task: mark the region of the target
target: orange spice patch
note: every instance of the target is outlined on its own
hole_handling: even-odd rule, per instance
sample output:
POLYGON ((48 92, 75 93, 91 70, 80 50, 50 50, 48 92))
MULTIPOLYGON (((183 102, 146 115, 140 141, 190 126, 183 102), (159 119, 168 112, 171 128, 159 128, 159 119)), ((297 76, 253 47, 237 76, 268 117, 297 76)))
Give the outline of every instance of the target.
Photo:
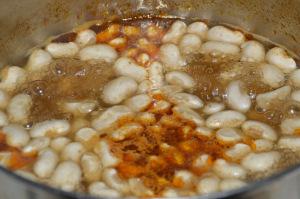
POLYGON ((123 162, 121 163, 117 166, 117 169, 120 175, 125 178, 139 177, 140 175, 144 173, 145 169, 143 167, 129 163, 123 162))
POLYGON ((131 137, 125 140, 116 142, 110 140, 112 153, 123 160, 117 167, 118 170, 121 177, 126 178, 138 177, 142 179, 145 185, 153 190, 157 194, 167 186, 172 185, 176 187, 182 187, 183 185, 180 180, 174 178, 175 171, 181 169, 188 170, 199 176, 211 169, 214 161, 219 158, 224 158, 224 152, 233 145, 219 143, 215 136, 210 137, 198 136, 195 125, 175 117, 171 110, 170 106, 170 112, 155 112, 156 123, 149 126, 144 126, 144 131, 137 136, 131 137), (193 163, 200 154, 208 154, 209 158, 204 166, 196 168, 193 163))
POLYGON ((118 24, 112 24, 108 26, 108 28, 101 32, 97 34, 96 38, 97 42, 98 43, 107 42, 113 39, 119 35, 120 34, 121 26, 118 24))
POLYGON ((296 128, 298 129, 295 129, 294 134, 296 135, 300 135, 300 128, 296 128))
POLYGON ((31 165, 36 159, 36 154, 24 154, 17 148, 9 146, 6 142, 5 138, 5 134, 1 133, 0 134, 0 152, 11 152, 11 153, 8 165, 6 166, 10 169, 15 170, 20 169, 27 166, 31 165))

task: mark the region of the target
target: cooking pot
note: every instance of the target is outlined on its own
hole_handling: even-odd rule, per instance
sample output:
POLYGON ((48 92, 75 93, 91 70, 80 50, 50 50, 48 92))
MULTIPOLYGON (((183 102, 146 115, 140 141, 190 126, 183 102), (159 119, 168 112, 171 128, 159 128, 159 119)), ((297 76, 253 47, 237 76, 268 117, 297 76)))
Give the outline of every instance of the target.
MULTIPOLYGON (((1 0, 0 5, 0 67, 9 64, 20 65, 24 64, 29 49, 44 42, 47 37, 65 32, 89 20, 110 20, 116 18, 130 17, 140 15, 156 15, 173 16, 206 20, 210 23, 224 23, 239 27, 247 31, 266 37, 279 44, 286 46, 296 57, 300 56, 300 0, 178 0, 66 0, 11 0, 7 1, 1 0)), ((279 199, 285 198, 294 199, 300 198, 300 166, 294 166, 281 173, 261 181, 255 182, 241 189, 194 198, 232 198, 279 199)), ((82 194, 66 192, 27 180, 3 168, 0 168, 0 199, 74 199, 93 198, 82 194)))

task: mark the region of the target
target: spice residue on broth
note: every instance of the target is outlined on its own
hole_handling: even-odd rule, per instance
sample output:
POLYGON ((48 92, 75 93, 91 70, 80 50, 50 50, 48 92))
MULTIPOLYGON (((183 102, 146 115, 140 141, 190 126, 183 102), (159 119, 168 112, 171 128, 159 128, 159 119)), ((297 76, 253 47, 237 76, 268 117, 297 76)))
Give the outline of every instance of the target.
POLYGON ((0 83, 0 108, 6 111, 0 112, 0 124, 2 128, 0 135, 0 163, 5 166, 37 181, 69 191, 85 192, 96 196, 111 197, 133 196, 142 197, 172 197, 198 195, 238 188, 271 175, 299 162, 300 138, 300 108, 300 72, 294 59, 282 48, 270 45, 238 30, 218 25, 210 27, 205 22, 154 17, 118 20, 77 29, 54 38, 44 48, 33 51, 24 69, 17 67, 10 67, 2 71, 4 77, 0 83))

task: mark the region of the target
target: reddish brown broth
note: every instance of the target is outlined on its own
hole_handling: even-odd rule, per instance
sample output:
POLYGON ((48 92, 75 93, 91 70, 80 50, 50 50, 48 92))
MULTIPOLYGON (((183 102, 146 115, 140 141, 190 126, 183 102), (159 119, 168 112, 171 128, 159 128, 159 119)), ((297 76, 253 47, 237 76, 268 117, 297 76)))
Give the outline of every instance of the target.
MULTIPOLYGON (((172 112, 161 114, 156 114, 157 123, 151 126, 144 126, 144 131, 140 134, 120 142, 116 142, 107 138, 114 154, 123 160, 117 167, 120 176, 126 179, 134 177, 140 177, 147 187, 151 188, 158 195, 167 186, 181 187, 181 183, 174 179, 175 170, 182 169, 190 170, 199 176, 210 169, 209 167, 199 169, 193 167, 193 161, 201 154, 209 154, 212 162, 219 158, 227 158, 223 152, 232 145, 218 142, 215 138, 198 137, 194 125, 178 119, 178 125, 173 127, 163 125, 158 121, 164 116, 174 117, 172 112), (169 149, 162 149, 163 142, 171 145, 169 149)), ((64 101, 81 100, 96 100, 100 103, 98 108, 107 106, 100 99, 101 91, 104 85, 113 78, 112 65, 102 62, 97 63, 83 62, 75 58, 56 59, 50 66, 50 70, 37 80, 29 82, 17 92, 25 92, 32 96, 34 105, 31 111, 30 120, 31 124, 50 119, 65 119, 72 120, 73 116, 60 109, 59 104, 64 101)), ((239 65, 241 70, 239 74, 235 79, 240 79, 244 81, 252 96, 272 90, 268 86, 260 82, 260 76, 257 72, 256 67, 249 63, 240 63, 236 57, 218 58, 217 62, 211 57, 198 54, 190 57, 185 71, 195 78, 197 85, 194 93, 205 101, 222 101, 226 98, 225 93, 228 82, 220 77, 223 72, 230 71, 235 65, 239 65)), ((115 46, 120 54, 132 49, 132 58, 137 59, 138 55, 144 52, 148 53, 153 61, 157 58, 157 54, 162 37, 175 19, 148 18, 144 19, 136 19, 115 21, 91 26, 90 29, 97 33, 97 42, 108 43, 116 37, 126 38, 126 46, 115 46), (155 28, 155 37, 146 34, 147 28, 155 28), (148 44, 139 39, 146 39, 152 43, 148 44), (126 31, 130 30, 130 36, 126 31)), ((277 128, 283 118, 282 106, 277 105, 272 113, 253 108, 246 114, 249 119, 262 121, 277 128)), ((0 151, 14 151, 15 156, 11 164, 11 169, 17 169, 33 162, 34 158, 22 156, 17 149, 8 147, 2 134, 0 134, 0 151)), ((75 40, 76 33, 72 32, 61 35, 52 41, 56 42, 70 42, 75 40)), ((252 146, 252 140, 248 138, 243 141, 252 146)))

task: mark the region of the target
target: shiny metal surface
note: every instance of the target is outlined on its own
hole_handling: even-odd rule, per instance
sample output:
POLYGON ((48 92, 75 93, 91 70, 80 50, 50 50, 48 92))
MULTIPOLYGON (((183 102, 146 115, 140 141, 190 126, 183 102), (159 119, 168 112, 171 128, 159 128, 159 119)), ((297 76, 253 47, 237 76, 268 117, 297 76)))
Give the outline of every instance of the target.
MULTIPOLYGON (((199 18, 212 22, 225 23, 240 27, 250 32, 269 38, 273 41, 288 47, 288 49, 294 52, 296 56, 300 56, 300 0, 179 0, 87 0, 26 0, 22 1, 18 0, 11 0, 7 1, 1 0, 0 5, 0 67, 9 64, 22 65, 27 55, 28 50, 44 41, 49 36, 65 32, 86 21, 97 19, 108 20, 117 17, 128 17, 140 14, 165 15, 170 15, 184 17, 199 18)), ((195 198, 244 198, 267 199, 279 199, 283 198, 294 199, 300 198, 300 168, 294 167, 282 173, 260 182, 254 183, 242 189, 231 192, 222 193, 195 198)), ((0 167, 0 199, 58 199, 91 198, 78 194, 64 192, 42 185, 31 182, 15 175, 0 167)))

